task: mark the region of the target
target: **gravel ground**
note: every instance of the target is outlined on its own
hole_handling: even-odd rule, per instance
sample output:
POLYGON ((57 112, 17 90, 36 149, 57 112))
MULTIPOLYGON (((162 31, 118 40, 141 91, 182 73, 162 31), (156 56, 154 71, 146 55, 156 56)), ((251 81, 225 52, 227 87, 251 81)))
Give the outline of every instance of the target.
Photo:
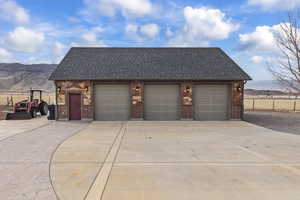
POLYGON ((49 178, 49 164, 52 153, 61 142, 66 138, 74 134, 86 126, 89 123, 77 122, 54 122, 41 128, 19 134, 0 141, 0 199, 11 200, 35 200, 39 199, 48 200, 52 200, 56 199, 55 195, 52 189, 49 178))
POLYGON ((245 116, 244 117, 246 121, 251 123, 271 129, 277 131, 295 134, 300 135, 300 113, 292 113, 272 112, 245 112, 245 116))

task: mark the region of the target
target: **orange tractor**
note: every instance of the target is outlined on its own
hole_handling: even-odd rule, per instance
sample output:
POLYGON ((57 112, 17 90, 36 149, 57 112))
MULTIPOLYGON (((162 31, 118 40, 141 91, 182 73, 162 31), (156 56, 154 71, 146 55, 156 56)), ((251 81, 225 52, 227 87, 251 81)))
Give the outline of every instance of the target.
POLYGON ((42 115, 47 115, 48 111, 48 106, 47 102, 43 101, 42 98, 42 90, 35 90, 31 89, 29 99, 23 100, 19 102, 16 103, 14 107, 14 113, 10 113, 7 117, 9 118, 7 119, 29 119, 34 118, 38 115, 36 114, 39 113, 42 115), (40 98, 33 98, 35 97, 35 93, 38 93, 38 97, 40 98))

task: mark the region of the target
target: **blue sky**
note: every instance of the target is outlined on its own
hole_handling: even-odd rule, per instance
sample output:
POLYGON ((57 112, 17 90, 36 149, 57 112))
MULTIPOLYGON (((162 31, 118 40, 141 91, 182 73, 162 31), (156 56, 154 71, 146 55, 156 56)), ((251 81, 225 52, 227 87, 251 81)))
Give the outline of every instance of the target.
POLYGON ((33 0, 0 0, 0 62, 43 63, 58 63, 71 46, 107 46, 112 47, 127 46, 134 47, 138 46, 155 47, 177 46, 190 47, 220 47, 227 53, 247 72, 256 80, 268 80, 273 78, 266 69, 267 63, 272 63, 278 54, 274 35, 280 31, 279 24, 283 22, 288 11, 298 9, 300 5, 300 0, 183 0, 173 0, 169 1, 159 0, 53 0, 49 1, 33 0))

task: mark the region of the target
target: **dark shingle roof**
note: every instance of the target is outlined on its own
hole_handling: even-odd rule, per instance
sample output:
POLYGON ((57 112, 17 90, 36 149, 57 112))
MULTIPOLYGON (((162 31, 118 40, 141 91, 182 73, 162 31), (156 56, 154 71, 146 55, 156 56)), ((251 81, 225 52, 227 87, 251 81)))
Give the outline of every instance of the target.
POLYGON ((50 80, 225 80, 250 80, 251 78, 231 59, 219 48, 81 48, 71 48, 71 49, 50 77, 50 80))

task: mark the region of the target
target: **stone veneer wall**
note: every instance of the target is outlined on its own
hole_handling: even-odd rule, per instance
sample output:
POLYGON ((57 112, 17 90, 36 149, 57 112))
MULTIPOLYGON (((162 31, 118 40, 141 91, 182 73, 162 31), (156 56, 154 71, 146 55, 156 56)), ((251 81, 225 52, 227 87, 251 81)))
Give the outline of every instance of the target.
MULTIPOLYGON (((90 81, 56 81, 57 107, 57 120, 68 120, 69 107, 68 103, 69 93, 80 93, 82 98, 82 120, 94 120, 93 95, 93 83, 90 81)), ((131 119, 143 120, 144 114, 143 105, 144 101, 143 97, 144 91, 144 83, 141 81, 130 81, 131 103, 131 119)), ((244 85, 242 81, 237 82, 232 82, 231 87, 231 106, 229 110, 231 120, 232 119, 243 119, 243 95, 244 85)), ((193 120, 193 103, 192 99, 193 89, 193 82, 182 82, 180 86, 181 102, 181 119, 186 120, 193 120)))
POLYGON ((183 82, 180 87, 181 109, 181 119, 184 120, 192 120, 193 118, 193 99, 192 101, 193 95, 192 97, 193 91, 193 86, 192 82, 183 82))
POLYGON ((243 119, 244 107, 243 109, 244 91, 244 84, 242 81, 232 82, 232 92, 231 99, 232 103, 231 112, 231 119, 243 119))
POLYGON ((144 85, 143 82, 139 81, 133 81, 130 83, 131 97, 131 119, 133 119, 142 120, 144 116, 143 107, 144 98, 143 100, 144 89, 144 85))

